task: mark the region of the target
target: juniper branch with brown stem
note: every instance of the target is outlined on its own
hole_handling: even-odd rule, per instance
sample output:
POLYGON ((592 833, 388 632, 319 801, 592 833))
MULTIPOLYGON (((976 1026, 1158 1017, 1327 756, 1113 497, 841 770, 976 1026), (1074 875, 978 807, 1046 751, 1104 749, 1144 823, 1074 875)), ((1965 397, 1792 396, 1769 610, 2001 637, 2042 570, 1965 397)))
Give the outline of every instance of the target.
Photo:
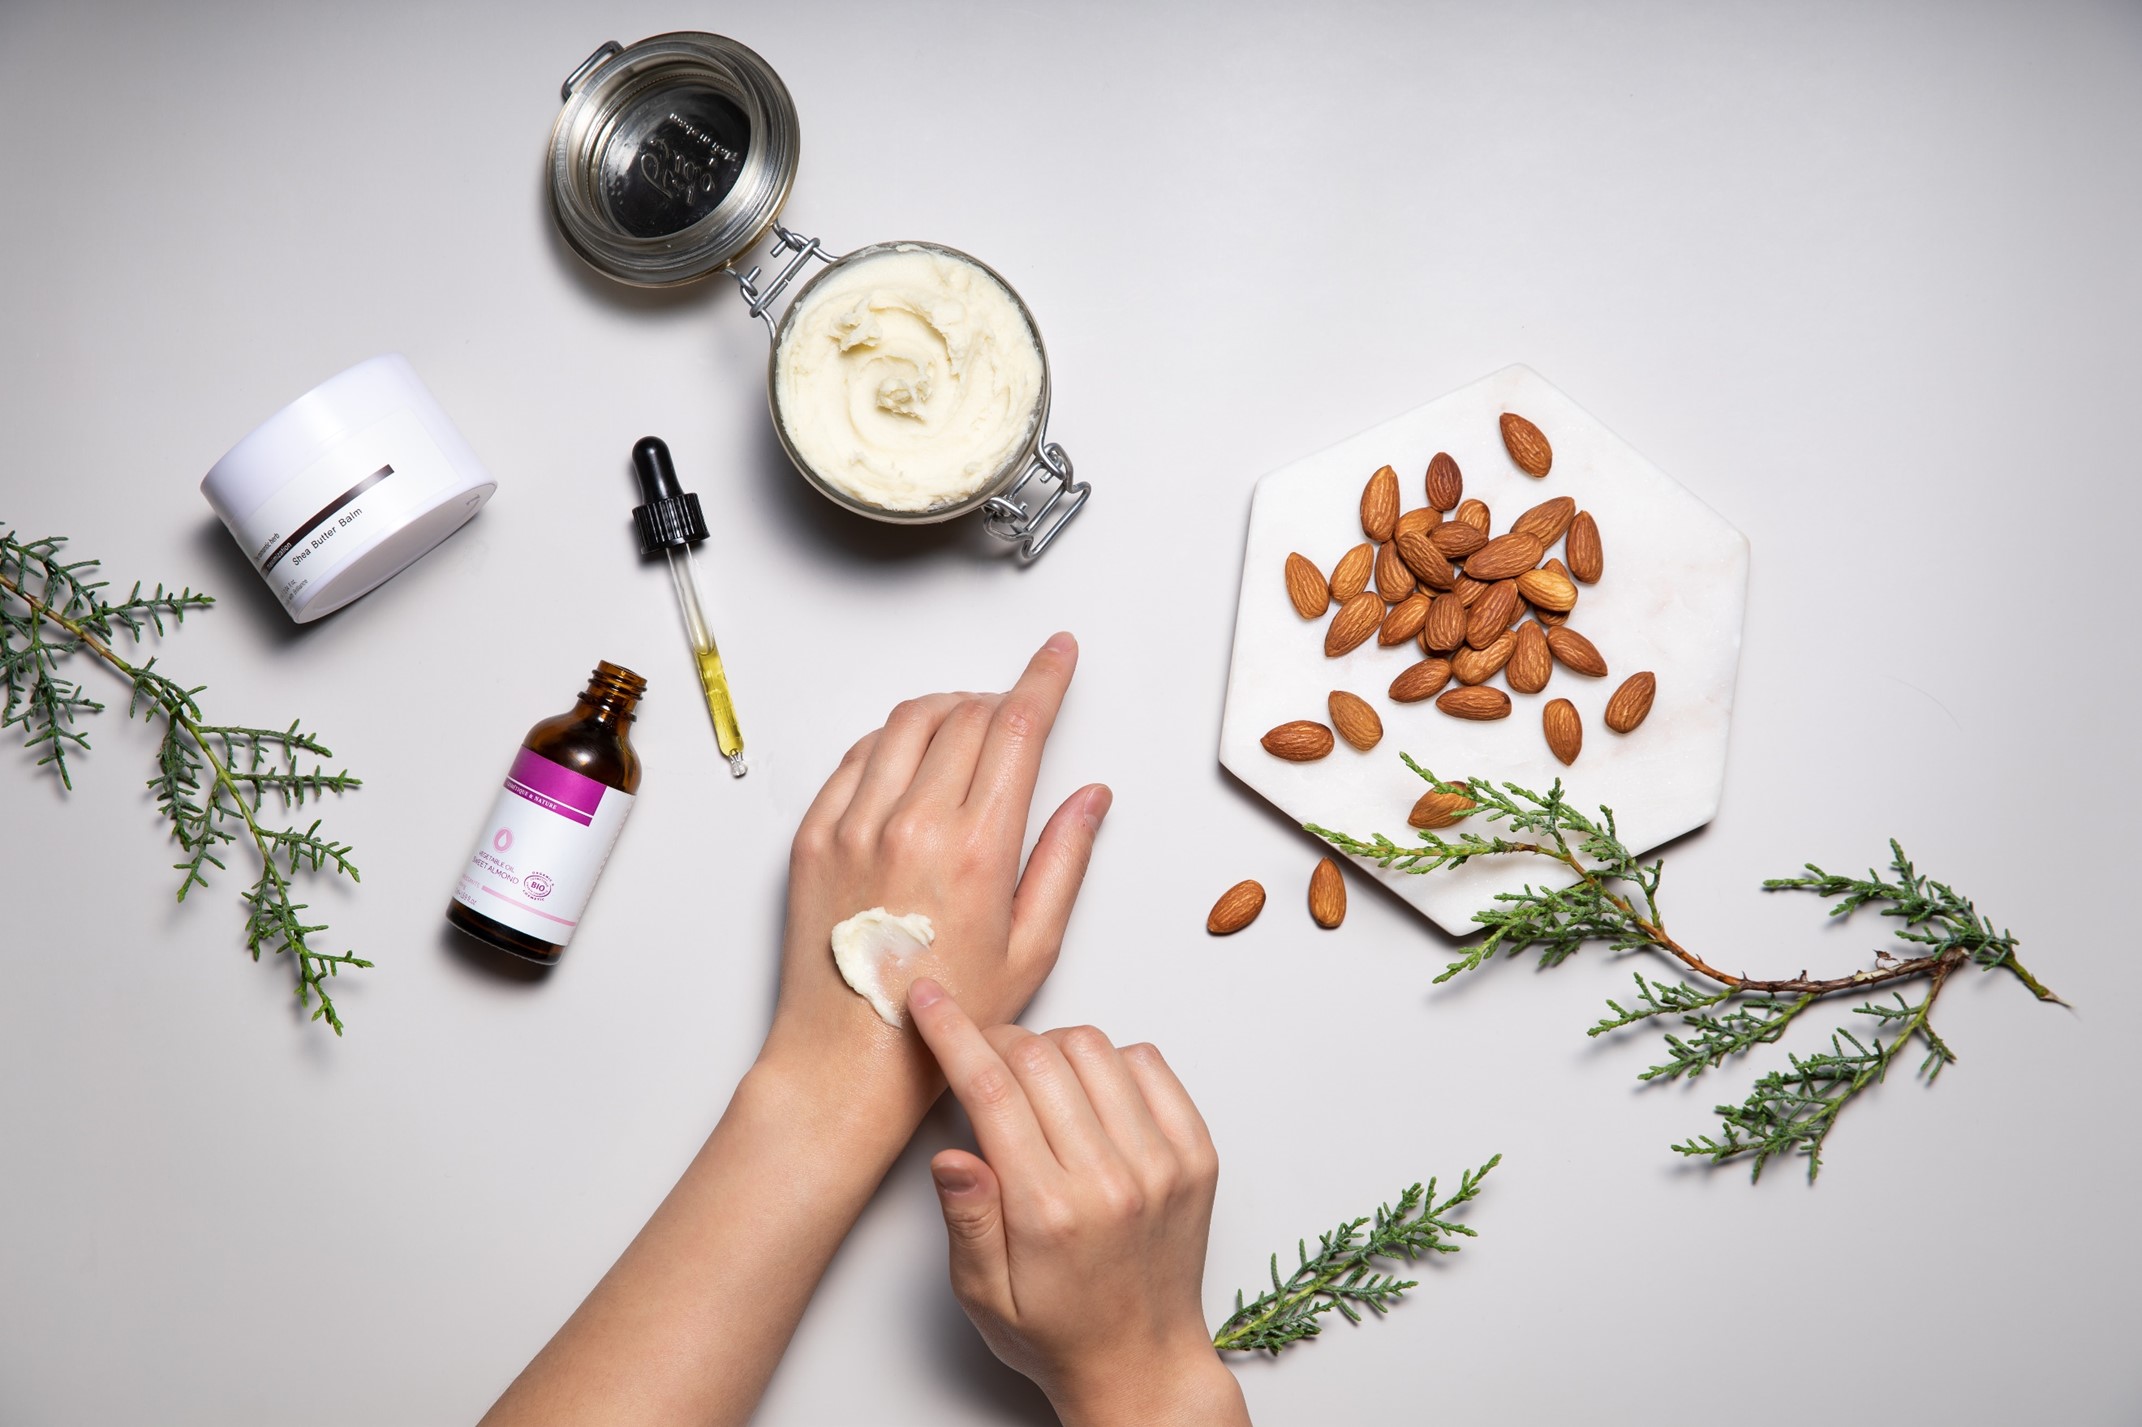
POLYGON ((1931 1008, 1952 976, 1966 966, 2011 974, 2040 1000, 2065 1005, 2018 961, 2014 934, 1998 929, 1955 889, 1921 875, 1893 839, 1888 874, 1839 875, 1808 863, 1805 875, 1767 880, 1765 890, 1806 890, 1834 900, 1832 917, 1878 905, 1905 954, 1877 948, 1872 966, 1834 977, 1758 977, 1724 970, 1671 936, 1657 900, 1664 862, 1644 863, 1620 840, 1611 808, 1594 819, 1567 802, 1559 780, 1544 794, 1483 779, 1444 781, 1406 756, 1404 762, 1437 791, 1464 795, 1475 805, 1464 816, 1502 825, 1511 836, 1424 832, 1413 846, 1380 835, 1364 840, 1312 825, 1307 829, 1354 856, 1408 873, 1429 874, 1485 857, 1536 857, 1558 865, 1574 878, 1568 886, 1498 894, 1495 906, 1474 914, 1486 933, 1434 979, 1439 984, 1503 954, 1538 948, 1542 966, 1557 965, 1588 942, 1663 955, 1714 987, 1636 976, 1637 997, 1627 1006, 1611 1000, 1592 1037, 1662 1017, 1680 1028, 1665 1035, 1667 1058, 1641 1073, 1642 1081, 1690 1079, 1781 1037, 1816 1001, 1883 988, 1915 987, 1916 1002, 1892 988, 1895 1005, 1879 999, 1854 1007, 1862 1033, 1839 1027, 1823 1052, 1787 1055, 1788 1068, 1760 1076, 1742 1104, 1716 1106, 1722 1129, 1673 1146, 1676 1152, 1715 1164, 1747 1157, 1755 1175, 1776 1155, 1802 1154, 1812 1181, 1820 1169, 1824 1142, 1844 1109, 1885 1075, 1897 1055, 1914 1040, 1925 1048, 1919 1071, 1930 1081, 1956 1057, 1930 1024, 1931 1008))
POLYGON ((344 1029, 326 982, 343 971, 373 964, 350 953, 320 950, 313 938, 327 927, 303 920, 308 904, 294 900, 299 873, 324 871, 360 880, 347 845, 321 835, 319 819, 304 827, 275 825, 263 815, 271 797, 287 809, 362 786, 356 777, 300 761, 333 756, 295 721, 285 729, 208 723, 198 701, 203 686, 184 686, 156 669, 154 657, 136 663, 115 650, 122 636, 137 643, 213 603, 210 596, 189 590, 144 592, 138 581, 125 599, 107 599, 93 560, 63 561, 62 538, 25 539, 0 528, 0 729, 21 725, 25 744, 71 791, 73 759, 90 747, 82 723, 105 707, 60 670, 65 659, 85 650, 129 685, 128 715, 163 724, 150 787, 182 853, 178 901, 225 866, 221 853, 244 839, 259 857, 260 872, 241 900, 246 908, 245 945, 257 962, 263 950, 292 959, 299 1001, 340 1035, 344 1029))

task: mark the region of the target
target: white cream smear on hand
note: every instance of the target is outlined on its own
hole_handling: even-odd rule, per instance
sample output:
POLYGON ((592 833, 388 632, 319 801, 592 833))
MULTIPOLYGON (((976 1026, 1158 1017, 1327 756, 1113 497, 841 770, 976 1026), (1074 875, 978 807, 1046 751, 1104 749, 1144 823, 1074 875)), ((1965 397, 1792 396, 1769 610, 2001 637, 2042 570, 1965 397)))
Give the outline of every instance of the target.
POLYGON ((882 1020, 896 1028, 904 1025, 904 997, 916 970, 912 963, 935 940, 932 921, 923 914, 894 915, 876 906, 840 922, 832 929, 830 941, 837 968, 851 989, 868 1000, 882 1020))
POLYGON ((967 499, 988 484, 1026 447, 1036 427, 1045 370, 1038 340, 1017 301, 986 269, 955 255, 921 246, 900 245, 829 268, 786 322, 775 363, 774 390, 779 416, 798 457, 825 482, 861 504, 893 511, 921 511, 967 499))

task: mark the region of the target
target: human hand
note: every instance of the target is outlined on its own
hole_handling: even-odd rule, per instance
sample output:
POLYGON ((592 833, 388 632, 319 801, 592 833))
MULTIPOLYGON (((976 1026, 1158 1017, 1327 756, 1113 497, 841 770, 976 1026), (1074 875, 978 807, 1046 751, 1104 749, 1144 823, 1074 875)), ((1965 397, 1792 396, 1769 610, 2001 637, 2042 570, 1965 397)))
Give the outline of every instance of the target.
POLYGON ((1039 1384, 1069 1427, 1110 1427, 1114 1424, 1248 1424, 1241 1391, 1212 1348, 1201 1306, 1202 1275, 1217 1172, 1217 1155, 1197 1108, 1155 1048, 1144 1043, 1119 1050, 1091 1026, 1033 1034, 1008 1024, 981 1031, 942 985, 924 977, 913 982, 907 1003, 913 1020, 972 1122, 982 1156, 946 1149, 931 1161, 947 1225, 953 1292, 995 1355, 1039 1384))
MULTIPOLYGON (((910 963, 910 974, 929 973, 992 1021, 1015 1018, 1053 966, 1111 793, 1104 785, 1089 785, 1072 794, 1047 822, 1022 873, 1020 856, 1042 752, 1077 662, 1077 645, 1070 635, 1058 633, 1037 652, 1016 685, 1004 694, 936 694, 905 702, 847 753, 801 821, 792 846, 786 935, 779 1001, 761 1062, 798 1068, 886 1111, 879 1089, 893 1081, 907 1117, 917 1121, 939 1088, 935 1063, 913 1035, 887 1026, 837 972, 828 944, 832 926, 869 907, 928 915, 936 929, 933 944, 910 963)), ((897 1005, 907 989, 895 984, 888 992, 897 1005)))

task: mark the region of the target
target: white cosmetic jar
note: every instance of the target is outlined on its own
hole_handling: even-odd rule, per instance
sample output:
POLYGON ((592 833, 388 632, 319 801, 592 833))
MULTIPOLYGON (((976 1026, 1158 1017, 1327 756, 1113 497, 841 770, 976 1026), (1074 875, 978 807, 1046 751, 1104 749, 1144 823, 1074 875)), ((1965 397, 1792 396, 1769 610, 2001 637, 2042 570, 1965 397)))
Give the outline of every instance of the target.
POLYGON ((200 490, 295 622, 310 623, 359 598, 407 567, 470 519, 496 489, 496 483, 405 357, 387 353, 348 368, 281 409, 231 448, 204 477, 200 490))

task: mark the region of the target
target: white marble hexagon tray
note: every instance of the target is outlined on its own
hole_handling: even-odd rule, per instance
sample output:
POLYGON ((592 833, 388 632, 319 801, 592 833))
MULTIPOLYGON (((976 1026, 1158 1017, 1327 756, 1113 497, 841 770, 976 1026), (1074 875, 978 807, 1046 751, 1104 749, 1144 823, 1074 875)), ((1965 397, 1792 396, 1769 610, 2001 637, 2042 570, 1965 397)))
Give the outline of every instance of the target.
MULTIPOLYGON (((1403 843, 1414 839, 1405 817, 1425 785, 1398 760, 1403 750, 1444 778, 1483 776, 1542 790, 1558 776, 1581 806, 1609 805, 1631 849, 1647 850, 1709 821, 1720 801, 1746 596, 1750 548, 1739 531, 1528 367, 1513 366, 1260 479, 1253 498, 1220 747, 1221 764, 1293 819, 1365 837, 1380 831, 1403 843), (1393 676, 1424 655, 1415 642, 1384 649, 1374 641, 1336 660, 1322 653, 1326 617, 1305 621, 1288 600, 1282 574, 1287 553, 1299 550, 1327 574, 1340 556, 1362 540, 1358 499, 1371 472, 1389 463, 1400 475, 1403 510, 1425 505, 1424 469, 1436 451, 1449 451, 1463 472, 1465 495, 1488 503, 1497 535, 1526 507, 1565 494, 1597 519, 1606 556, 1603 577, 1582 591, 1569 623, 1593 640, 1610 666, 1607 679, 1587 679, 1559 666, 1543 693, 1513 695, 1514 711, 1504 720, 1472 724, 1440 713, 1432 703, 1396 704, 1386 693, 1393 676), (1289 719, 1328 721, 1327 697, 1336 688, 1368 699, 1384 720, 1385 738, 1367 754, 1343 743, 1323 760, 1290 764, 1263 751, 1262 734, 1289 719), (1615 735, 1601 721, 1606 700, 1625 676, 1647 668, 1658 676, 1657 697, 1647 721, 1628 736, 1615 735), (1499 416, 1509 410, 1533 420, 1549 439, 1555 456, 1549 476, 1535 481, 1513 465, 1500 440, 1499 416), (1586 741, 1577 763, 1564 769, 1544 745, 1540 710, 1557 696, 1571 698, 1583 720, 1586 741)), ((1497 892, 1557 882, 1544 862, 1487 859, 1453 871, 1414 876, 1361 865, 1447 931, 1463 935, 1497 892)))

